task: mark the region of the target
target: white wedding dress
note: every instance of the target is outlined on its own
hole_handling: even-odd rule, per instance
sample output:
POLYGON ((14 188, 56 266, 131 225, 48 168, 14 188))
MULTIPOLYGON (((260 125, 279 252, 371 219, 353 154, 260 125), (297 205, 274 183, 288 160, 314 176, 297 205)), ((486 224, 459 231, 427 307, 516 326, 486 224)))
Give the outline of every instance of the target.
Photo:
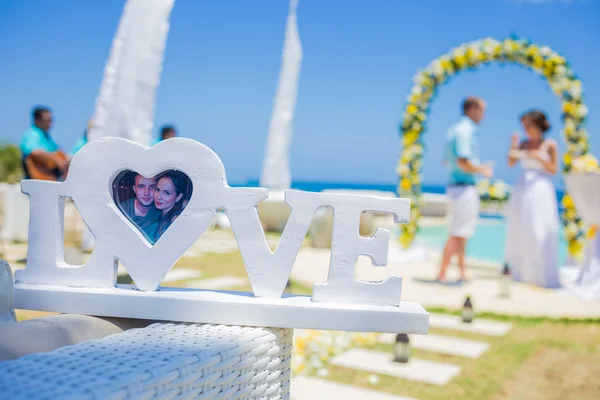
MULTIPOLYGON (((546 172, 542 165, 539 161, 529 158, 525 158, 520 161, 523 171, 511 194, 507 210, 505 259, 511 268, 511 273, 514 280, 538 286, 549 288, 560 288, 558 251, 559 239, 559 220, 558 207, 555 188, 550 174, 546 172)), ((545 143, 540 148, 540 152, 549 158, 545 143)))

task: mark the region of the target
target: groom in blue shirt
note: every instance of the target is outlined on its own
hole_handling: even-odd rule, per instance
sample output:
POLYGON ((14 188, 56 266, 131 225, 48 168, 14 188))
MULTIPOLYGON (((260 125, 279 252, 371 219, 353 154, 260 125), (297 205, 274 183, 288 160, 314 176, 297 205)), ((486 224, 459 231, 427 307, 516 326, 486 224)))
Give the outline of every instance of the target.
POLYGON ((477 223, 479 212, 479 195, 475 186, 477 174, 488 178, 492 177, 492 167, 479 164, 479 147, 476 135, 477 128, 484 116, 486 105, 482 99, 475 97, 468 97, 463 102, 462 107, 463 117, 448 131, 446 139, 446 158, 450 171, 447 192, 449 199, 449 236, 443 251, 438 277, 438 281, 445 281, 447 268, 452 257, 457 255, 461 281, 467 280, 465 264, 465 250, 468 239, 473 236, 477 223))

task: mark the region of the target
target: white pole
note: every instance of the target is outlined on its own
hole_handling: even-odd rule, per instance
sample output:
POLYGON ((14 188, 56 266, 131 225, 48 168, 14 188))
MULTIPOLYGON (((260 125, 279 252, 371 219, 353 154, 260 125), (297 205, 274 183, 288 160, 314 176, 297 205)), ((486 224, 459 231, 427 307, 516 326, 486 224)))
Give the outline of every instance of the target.
POLYGON ((88 132, 89 140, 107 136, 126 138, 148 146, 152 137, 156 90, 159 84, 169 26, 169 17, 175 0, 127 0, 112 46, 107 64, 106 64, 91 128, 88 132))
POLYGON ((289 151, 292 132, 292 125, 302 58, 302 49, 297 27, 296 12, 298 0, 291 0, 288 14, 281 68, 275 102, 272 114, 266 150, 260 182, 260 186, 275 189, 288 189, 291 184, 291 177, 289 161, 289 151))

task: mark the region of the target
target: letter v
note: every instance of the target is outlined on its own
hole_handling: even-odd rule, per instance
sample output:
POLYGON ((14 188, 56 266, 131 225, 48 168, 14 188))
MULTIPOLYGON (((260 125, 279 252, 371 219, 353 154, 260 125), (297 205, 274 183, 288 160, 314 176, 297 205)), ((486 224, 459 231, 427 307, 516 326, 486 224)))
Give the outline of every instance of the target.
POLYGON ((292 210, 275 252, 270 251, 263 229, 261 225, 256 206, 262 200, 267 197, 265 191, 260 189, 233 189, 239 192, 234 206, 225 208, 240 249, 255 297, 279 298, 283 293, 297 255, 310 226, 313 217, 320 204, 320 194, 286 189, 285 200, 292 210))

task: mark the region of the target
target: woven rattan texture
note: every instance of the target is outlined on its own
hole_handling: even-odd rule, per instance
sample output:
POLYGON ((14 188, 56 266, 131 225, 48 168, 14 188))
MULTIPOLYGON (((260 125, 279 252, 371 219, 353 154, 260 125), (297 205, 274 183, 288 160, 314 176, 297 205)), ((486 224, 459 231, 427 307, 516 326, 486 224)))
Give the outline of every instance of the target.
POLYGON ((261 328, 200 324, 157 323, 143 329, 134 329, 99 340, 91 341, 61 348, 48 353, 32 354, 19 359, 0 363, 0 399, 99 399, 103 400, 142 399, 289 399, 291 353, 293 329, 261 328))

